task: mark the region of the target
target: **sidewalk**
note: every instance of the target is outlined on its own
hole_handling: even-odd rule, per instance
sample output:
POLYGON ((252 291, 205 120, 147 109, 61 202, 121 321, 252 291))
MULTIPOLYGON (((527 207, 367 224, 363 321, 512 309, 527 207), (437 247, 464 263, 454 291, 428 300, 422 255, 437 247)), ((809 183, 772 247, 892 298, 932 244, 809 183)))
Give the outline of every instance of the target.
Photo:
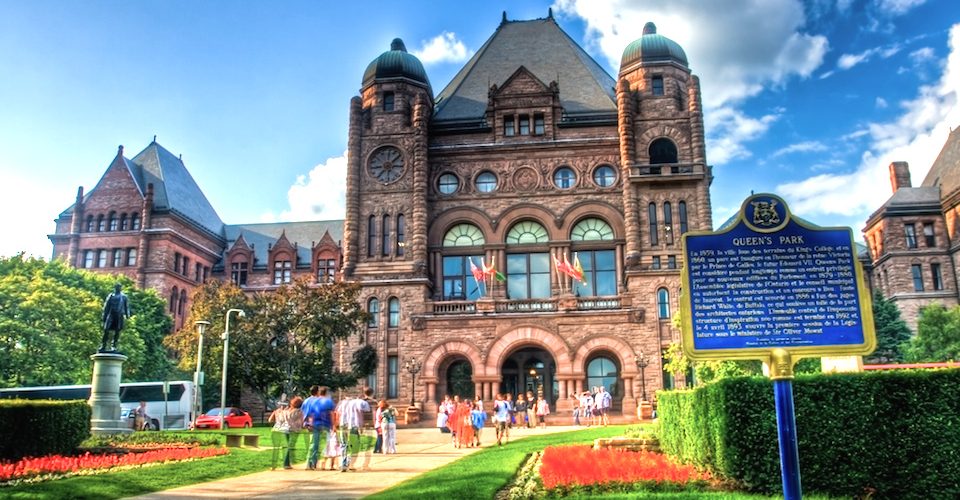
MULTIPOLYGON (((398 453, 390 455, 376 454, 372 457, 369 470, 356 472, 318 471, 305 470, 303 461, 290 470, 280 469, 162 491, 134 498, 145 500, 160 500, 206 498, 267 498, 304 499, 308 498, 341 499, 361 498, 385 489, 423 473, 454 461, 465 455, 477 452, 479 448, 453 448, 450 434, 441 434, 437 428, 398 428, 398 453)), ((539 435, 581 429, 573 426, 552 426, 545 429, 512 430, 511 440, 521 439, 526 436, 539 435)), ((495 444, 494 429, 490 427, 484 429, 485 447, 495 444)))

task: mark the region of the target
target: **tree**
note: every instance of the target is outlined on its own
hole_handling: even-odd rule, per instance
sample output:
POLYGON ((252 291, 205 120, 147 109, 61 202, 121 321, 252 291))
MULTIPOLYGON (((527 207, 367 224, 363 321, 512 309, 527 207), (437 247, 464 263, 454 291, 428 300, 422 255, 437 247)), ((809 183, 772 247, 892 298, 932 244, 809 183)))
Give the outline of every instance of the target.
POLYGON ((934 303, 922 309, 918 321, 917 335, 909 344, 906 350, 906 360, 914 362, 942 362, 960 359, 960 305, 949 309, 938 303, 934 303))
POLYGON ((124 364, 124 381, 162 380, 173 374, 173 363, 162 346, 161 340, 170 330, 172 322, 165 312, 165 303, 155 292, 136 289, 129 277, 96 274, 72 268, 58 260, 47 262, 42 259, 26 258, 22 255, 0 259, 0 360, 0 387, 41 385, 84 384, 91 383, 92 363, 88 357, 97 351, 102 334, 101 316, 103 301, 115 283, 121 283, 130 299, 133 314, 121 335, 119 350, 129 358, 124 364))
POLYGON ((912 335, 910 329, 902 318, 899 310, 893 302, 886 299, 880 292, 876 291, 873 297, 873 313, 877 342, 877 347, 875 351, 864 358, 864 362, 873 364, 898 363, 904 360, 904 350, 912 335))
MULTIPOLYGON (((165 344, 180 355, 182 370, 195 367, 197 342, 193 321, 202 320, 211 321, 210 331, 223 331, 225 312, 233 307, 246 311, 246 318, 231 324, 229 372, 236 375, 231 379, 239 382, 260 396, 265 403, 271 401, 281 392, 293 395, 314 384, 327 385, 334 389, 355 384, 357 379, 352 370, 337 371, 333 357, 333 344, 363 330, 369 317, 359 304, 359 285, 339 282, 315 286, 306 278, 268 293, 258 293, 249 298, 238 286, 213 279, 195 291, 193 305, 185 327, 170 337, 165 344)), ((205 387, 207 394, 215 394, 221 372, 222 343, 208 343, 204 350, 204 364, 207 374, 205 387)))

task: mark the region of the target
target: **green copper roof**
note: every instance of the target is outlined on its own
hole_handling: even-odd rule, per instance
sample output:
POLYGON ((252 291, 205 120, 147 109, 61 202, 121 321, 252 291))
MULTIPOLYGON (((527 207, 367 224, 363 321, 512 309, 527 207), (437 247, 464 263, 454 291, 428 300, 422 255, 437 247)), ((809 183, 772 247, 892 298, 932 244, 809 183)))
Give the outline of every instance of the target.
POLYGON ((676 62, 688 68, 688 62, 684 50, 675 41, 656 33, 656 25, 649 21, 644 27, 642 37, 629 44, 624 50, 621 61, 621 69, 638 62, 676 62))
POLYGON ((385 52, 371 62, 366 69, 363 76, 362 87, 366 87, 378 79, 403 78, 422 84, 430 91, 430 84, 424 68, 418 58, 408 53, 402 40, 396 37, 391 44, 391 50, 385 52))

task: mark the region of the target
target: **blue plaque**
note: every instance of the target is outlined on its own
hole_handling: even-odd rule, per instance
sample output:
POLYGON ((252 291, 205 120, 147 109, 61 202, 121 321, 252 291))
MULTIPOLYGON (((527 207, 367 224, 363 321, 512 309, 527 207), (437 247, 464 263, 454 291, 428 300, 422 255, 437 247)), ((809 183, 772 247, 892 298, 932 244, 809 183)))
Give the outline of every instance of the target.
POLYGON ((683 236, 684 265, 682 276, 681 308, 684 350, 691 359, 767 359, 772 349, 785 349, 798 357, 867 354, 873 351, 876 343, 869 294, 865 286, 851 230, 847 228, 820 228, 793 217, 784 201, 773 194, 756 194, 744 201, 736 222, 719 232, 689 233, 683 236))

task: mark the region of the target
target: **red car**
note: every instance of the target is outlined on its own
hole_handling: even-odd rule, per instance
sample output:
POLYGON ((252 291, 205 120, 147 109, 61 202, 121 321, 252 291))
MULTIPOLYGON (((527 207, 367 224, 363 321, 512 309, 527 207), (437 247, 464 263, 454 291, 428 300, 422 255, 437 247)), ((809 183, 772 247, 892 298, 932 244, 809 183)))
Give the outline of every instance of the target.
MULTIPOLYGON (((225 413, 224 428, 239 427, 247 428, 252 427, 252 419, 248 412, 236 407, 227 407, 225 413)), ((195 426, 196 428, 201 429, 205 428, 216 429, 220 428, 221 410, 219 407, 210 410, 205 414, 198 417, 195 426)))

